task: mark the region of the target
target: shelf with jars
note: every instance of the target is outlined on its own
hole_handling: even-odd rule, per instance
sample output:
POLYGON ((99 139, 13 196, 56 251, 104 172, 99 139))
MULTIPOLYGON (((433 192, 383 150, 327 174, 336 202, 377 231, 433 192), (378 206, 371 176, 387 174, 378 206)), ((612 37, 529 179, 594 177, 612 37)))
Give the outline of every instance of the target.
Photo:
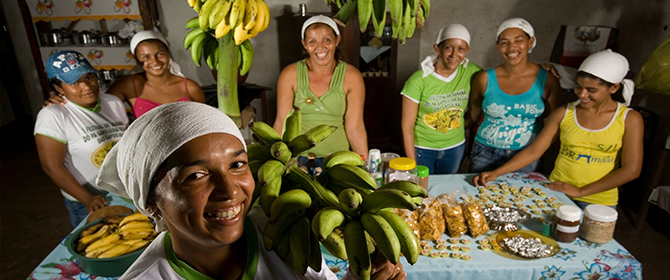
POLYGON ((106 0, 102 1, 80 0, 19 0, 34 59, 38 71, 45 99, 50 93, 50 89, 44 68, 44 64, 50 55, 60 50, 70 49, 81 53, 86 56, 92 66, 101 72, 99 78, 102 86, 108 85, 134 67, 136 63, 132 54, 129 49, 129 40, 119 34, 120 28, 129 29, 148 30, 153 29, 158 20, 155 0, 106 0))

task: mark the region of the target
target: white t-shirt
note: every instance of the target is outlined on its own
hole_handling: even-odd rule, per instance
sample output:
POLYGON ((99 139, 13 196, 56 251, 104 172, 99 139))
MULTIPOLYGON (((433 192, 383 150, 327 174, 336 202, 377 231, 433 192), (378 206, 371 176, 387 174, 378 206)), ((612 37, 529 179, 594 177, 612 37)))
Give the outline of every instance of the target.
MULTIPOLYGON (((306 275, 301 275, 289 264, 284 261, 273 251, 265 251, 260 225, 264 226, 267 219, 260 208, 256 207, 249 212, 245 232, 250 233, 255 228, 255 235, 247 235, 247 244, 249 252, 257 252, 258 256, 255 274, 248 273, 250 260, 247 260, 247 266, 242 279, 310 279, 337 280, 337 276, 327 268, 326 262, 322 260, 322 269, 318 273, 308 267, 306 275), (255 242, 250 238, 255 238, 255 242)), ((178 280, 205 279, 212 279, 195 270, 176 258, 167 233, 162 231, 125 273, 121 276, 120 280, 130 279, 155 280, 163 279, 178 280)))
MULTIPOLYGON (((64 165, 82 186, 93 194, 104 194, 105 192, 97 188, 95 183, 101 163, 108 152, 120 139, 128 124, 128 119, 123 103, 118 97, 107 94, 100 94, 96 108, 85 108, 68 101, 64 106, 56 105, 43 108, 38 115, 34 130, 34 135, 41 134, 67 145, 64 165)), ((64 197, 72 201, 77 201, 74 197, 61 190, 64 197)))

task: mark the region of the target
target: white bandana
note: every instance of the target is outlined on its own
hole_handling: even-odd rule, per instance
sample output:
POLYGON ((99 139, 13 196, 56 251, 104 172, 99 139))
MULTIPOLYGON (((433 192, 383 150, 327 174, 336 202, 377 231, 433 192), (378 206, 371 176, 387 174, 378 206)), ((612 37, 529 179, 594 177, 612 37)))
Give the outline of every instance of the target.
POLYGON ((593 75, 601 79, 613 84, 621 83, 623 88, 623 96, 625 101, 624 105, 629 106, 634 92, 634 82, 629 79, 624 79, 629 70, 629 64, 627 60, 624 56, 608 49, 592 54, 585 59, 580 66, 578 71, 582 71, 593 75))
MULTIPOLYGON (((161 163, 181 146, 193 139, 203 135, 214 133, 228 133, 239 139, 246 148, 244 140, 236 124, 226 115, 214 107, 196 102, 176 102, 163 105, 153 109, 134 121, 125 132, 120 141, 109 151, 100 169, 96 183, 98 187, 127 198, 131 198, 139 211, 146 215, 151 215, 146 208, 147 197, 152 180, 161 163)), ((159 225, 158 229, 165 229, 159 225)))

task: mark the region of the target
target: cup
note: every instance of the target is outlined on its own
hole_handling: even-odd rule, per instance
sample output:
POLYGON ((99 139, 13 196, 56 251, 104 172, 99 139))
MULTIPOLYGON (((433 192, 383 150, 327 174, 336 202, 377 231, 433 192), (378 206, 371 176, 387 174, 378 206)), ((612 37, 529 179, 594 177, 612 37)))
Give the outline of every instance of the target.
POLYGON ((381 158, 381 153, 379 149, 371 149, 369 152, 368 156, 368 160, 367 167, 369 173, 374 173, 381 172, 380 168, 381 158))

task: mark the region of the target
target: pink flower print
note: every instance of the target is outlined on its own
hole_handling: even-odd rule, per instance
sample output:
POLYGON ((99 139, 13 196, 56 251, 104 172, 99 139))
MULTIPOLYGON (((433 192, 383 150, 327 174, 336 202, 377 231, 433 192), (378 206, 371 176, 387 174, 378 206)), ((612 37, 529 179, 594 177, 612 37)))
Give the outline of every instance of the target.
POLYGON ((71 276, 76 275, 82 272, 81 269, 74 261, 69 261, 71 262, 63 263, 59 264, 54 267, 61 270, 61 275, 67 276, 71 276))

